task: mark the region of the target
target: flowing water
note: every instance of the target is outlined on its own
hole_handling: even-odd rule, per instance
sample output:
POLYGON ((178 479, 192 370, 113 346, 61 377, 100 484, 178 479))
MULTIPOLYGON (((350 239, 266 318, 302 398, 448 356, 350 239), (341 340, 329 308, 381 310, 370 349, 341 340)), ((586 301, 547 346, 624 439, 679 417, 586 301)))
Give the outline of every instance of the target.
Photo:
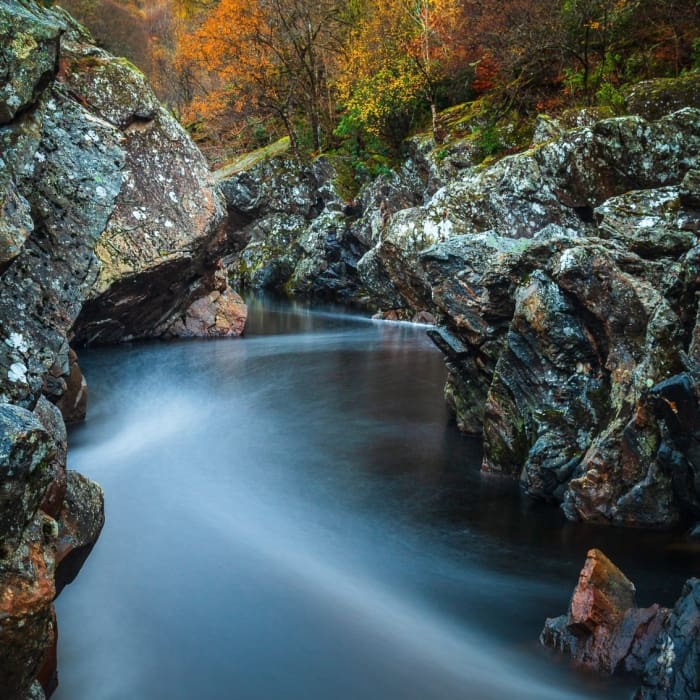
POLYGON ((550 656, 536 641, 545 617, 563 613, 589 546, 600 546, 637 582, 640 604, 674 601, 689 564, 673 554, 673 536, 569 525, 555 507, 538 506, 521 497, 514 483, 479 475, 480 443, 461 436, 451 423, 441 394, 445 371, 441 356, 426 338, 424 328, 252 300, 246 338, 145 344, 83 352, 80 359, 92 393, 87 424, 72 432, 69 464, 104 485, 108 523, 79 577, 58 599, 60 687, 54 700, 374 700, 628 698, 630 681, 599 681, 550 656))

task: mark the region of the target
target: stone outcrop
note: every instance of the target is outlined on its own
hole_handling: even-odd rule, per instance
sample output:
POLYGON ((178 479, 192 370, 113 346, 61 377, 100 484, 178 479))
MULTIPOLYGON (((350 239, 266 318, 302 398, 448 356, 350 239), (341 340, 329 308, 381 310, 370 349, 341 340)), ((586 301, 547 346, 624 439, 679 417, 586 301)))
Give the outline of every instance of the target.
POLYGON ((84 418, 87 389, 70 343, 106 342, 159 335, 240 335, 245 319, 245 306, 228 288, 219 260, 230 244, 226 234, 224 201, 200 154, 177 123, 160 107, 137 69, 93 46, 88 35, 61 9, 47 10, 28 0, 0 0, 0 347, 0 695, 8 700, 23 700, 52 692, 56 682, 56 623, 52 600, 61 587, 72 580, 99 535, 104 520, 103 493, 95 483, 67 469, 66 423, 84 418))
POLYGON ((244 162, 221 169, 215 174, 227 201, 229 247, 235 249, 241 245, 246 246, 239 255, 232 253, 225 260, 234 286, 281 291, 293 294, 356 303, 360 302, 364 294, 357 269, 358 262, 368 247, 361 233, 356 229, 357 207, 343 200, 338 191, 336 171, 329 161, 321 158, 303 169, 283 154, 268 158, 257 159, 248 157, 244 162))
MULTIPOLYGON (((82 105, 93 118, 107 124, 118 132, 124 162, 120 172, 122 182, 107 224, 94 247, 99 263, 97 275, 73 329, 75 343, 103 343, 161 335, 163 328, 171 326, 193 303, 208 298, 212 291, 227 292, 215 272, 217 261, 229 247, 224 228, 225 204, 201 154, 174 119, 158 102, 140 72, 127 62, 96 49, 79 27, 71 25, 62 42, 59 84, 82 105)), ((236 314, 225 333, 241 326, 236 314)), ((229 309, 219 304, 217 312, 220 316, 229 309)), ((98 182, 94 190, 102 191, 98 182)))
POLYGON ((543 644, 569 657, 578 665, 608 674, 623 671, 640 677, 641 685, 634 697, 638 700, 696 700, 700 686, 700 580, 689 578, 673 610, 654 605, 643 609, 636 606, 635 587, 601 551, 593 549, 589 551, 566 615, 546 620, 540 639, 543 644))
POLYGON ((599 550, 594 549, 589 552, 570 603, 568 614, 547 620, 540 638, 542 643, 569 657, 578 665, 609 674, 619 671, 641 673, 665 622, 669 614, 668 610, 655 605, 645 609, 637 608, 634 586, 615 565, 599 550))
MULTIPOLYGON (((432 334, 446 356, 450 370, 446 393, 463 431, 484 434, 484 470, 515 476, 531 496, 562 503, 568 518, 635 526, 667 527, 698 516, 697 471, 697 344, 695 339, 699 211, 695 205, 696 164, 700 145, 700 113, 686 108, 653 124, 635 117, 603 121, 595 127, 567 132, 555 141, 499 162, 493 167, 437 194, 426 209, 434 212, 437 200, 446 203, 452 233, 447 240, 417 254, 421 269, 410 278, 402 272, 413 299, 430 299, 445 325, 432 334)), ((391 275, 400 265, 383 258, 391 275)))

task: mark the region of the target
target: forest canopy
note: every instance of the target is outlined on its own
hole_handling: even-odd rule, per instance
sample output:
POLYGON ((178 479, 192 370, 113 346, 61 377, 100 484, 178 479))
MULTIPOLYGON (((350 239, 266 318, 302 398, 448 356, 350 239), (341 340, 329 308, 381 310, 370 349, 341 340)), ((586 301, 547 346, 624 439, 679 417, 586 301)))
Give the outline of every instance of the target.
POLYGON ((555 113, 573 106, 619 107, 624 87, 644 79, 678 75, 700 67, 700 2, 696 0, 341 0, 203 0, 64 0, 61 4, 89 26, 97 40, 116 53, 126 54, 149 75, 160 97, 187 126, 213 161, 287 136, 297 159, 337 148, 394 152, 405 136, 418 129, 431 130, 437 144, 443 138, 437 112, 465 101, 478 100, 486 128, 507 113, 523 118, 541 112, 555 113))

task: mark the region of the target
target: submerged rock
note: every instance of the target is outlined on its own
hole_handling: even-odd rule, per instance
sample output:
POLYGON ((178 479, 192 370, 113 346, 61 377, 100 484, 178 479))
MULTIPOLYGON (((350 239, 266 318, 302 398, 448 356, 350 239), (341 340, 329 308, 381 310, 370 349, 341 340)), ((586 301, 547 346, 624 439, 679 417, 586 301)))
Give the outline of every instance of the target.
POLYGON ((643 609, 636 608, 635 587, 613 563, 599 550, 593 549, 588 552, 587 559, 572 597, 567 615, 547 620, 540 638, 542 643, 570 657, 575 662, 584 667, 610 674, 618 670, 640 673, 646 662, 669 611, 656 605, 643 609))
POLYGON ((634 586, 601 551, 593 549, 589 552, 572 597, 567 615, 547 619, 539 641, 569 657, 578 665, 608 674, 623 670, 641 677, 641 685, 634 697, 638 700, 697 700, 700 681, 700 580, 694 578, 687 581, 680 597, 672 610, 655 605, 642 609, 636 607, 634 586))

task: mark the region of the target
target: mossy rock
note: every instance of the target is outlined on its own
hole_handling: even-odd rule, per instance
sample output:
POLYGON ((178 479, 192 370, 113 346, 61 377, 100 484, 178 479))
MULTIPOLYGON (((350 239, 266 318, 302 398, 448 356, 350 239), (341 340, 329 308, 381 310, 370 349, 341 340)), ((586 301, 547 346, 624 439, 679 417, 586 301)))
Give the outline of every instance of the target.
POLYGON ((625 105, 629 113, 641 115, 647 119, 657 119, 667 114, 685 107, 693 107, 700 108, 700 72, 694 71, 676 78, 662 78, 640 82, 623 90, 625 105))

